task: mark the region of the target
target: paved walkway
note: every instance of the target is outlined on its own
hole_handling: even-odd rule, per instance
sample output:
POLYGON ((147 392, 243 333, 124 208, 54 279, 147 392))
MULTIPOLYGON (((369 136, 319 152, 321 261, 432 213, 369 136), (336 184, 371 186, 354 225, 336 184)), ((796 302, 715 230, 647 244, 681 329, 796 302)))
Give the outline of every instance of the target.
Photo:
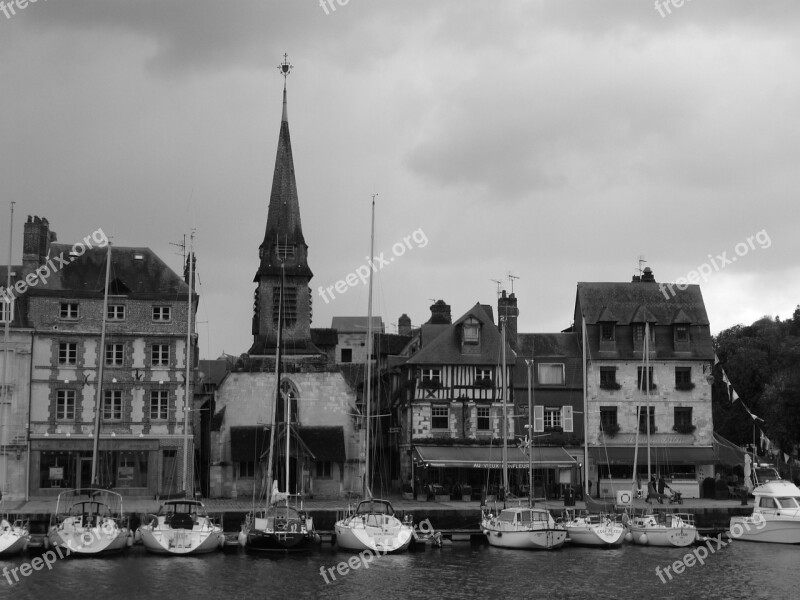
MULTIPOLYGON (((398 497, 389 497, 395 510, 415 512, 442 510, 479 510, 480 501, 425 501, 409 500, 398 497)), ((17 514, 49 514, 55 509, 56 497, 37 497, 25 502, 3 502, 3 512, 17 514)), ((666 508, 675 511, 685 509, 726 510, 730 508, 742 506, 740 500, 684 499, 683 505, 663 503, 663 506, 653 502, 653 508, 666 508)), ((238 512, 248 512, 253 506, 252 498, 239 498, 235 499, 202 499, 208 513, 238 512)), ((123 497, 124 512, 145 514, 157 512, 161 503, 152 497, 123 497)), ((342 510, 347 508, 348 501, 344 499, 310 499, 304 501, 304 508, 311 510, 342 510)), ((553 500, 546 502, 537 500, 536 505, 559 511, 564 508, 563 500, 553 500)), ((648 504, 642 500, 636 500, 633 505, 636 510, 647 508, 648 504)), ((585 509, 584 502, 576 500, 575 509, 585 509)), ((354 505, 358 500, 351 500, 349 504, 354 505)), ((515 504, 509 501, 508 506, 515 504)), ((495 506, 490 501, 489 506, 495 506)))

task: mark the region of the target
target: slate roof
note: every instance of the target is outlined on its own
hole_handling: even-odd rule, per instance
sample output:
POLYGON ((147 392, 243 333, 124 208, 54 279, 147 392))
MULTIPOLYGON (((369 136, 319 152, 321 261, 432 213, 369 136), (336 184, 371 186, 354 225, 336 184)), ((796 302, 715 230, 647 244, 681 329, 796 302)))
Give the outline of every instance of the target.
POLYGON ((401 335, 397 334, 376 334, 375 339, 376 355, 400 355, 404 349, 412 339, 412 336, 401 335))
MULTIPOLYGON (((362 333, 366 334, 368 323, 368 317, 364 316, 342 316, 338 317, 334 316, 332 319, 331 328, 336 330, 339 333, 362 333)), ((384 325, 381 316, 372 316, 372 329, 373 333, 384 333, 384 325)))
MULTIPOLYGON (((188 284, 170 268, 151 250, 145 247, 115 247, 111 248, 111 267, 109 287, 112 293, 116 291, 135 299, 186 299, 189 289, 188 284)), ((99 247, 87 249, 82 256, 70 256, 72 245, 53 243, 50 248, 51 263, 59 267, 49 277, 46 283, 31 287, 26 293, 35 296, 57 296, 90 297, 102 296, 104 292, 107 249, 99 247), (70 264, 61 265, 54 258, 59 257, 70 264)))
MULTIPOLYGON (((455 364, 488 365, 497 364, 501 353, 501 334, 490 317, 486 310, 486 306, 478 303, 451 325, 438 325, 443 328, 433 340, 426 344, 413 356, 406 363, 412 365, 436 365, 455 364), (480 339, 480 352, 476 354, 462 354, 461 349, 461 338, 460 333, 461 325, 468 317, 473 317, 481 322, 480 339)), ((507 362, 511 364, 515 361, 516 357, 507 340, 506 345, 507 362)))
POLYGON ((334 346, 338 345, 338 333, 335 329, 327 328, 311 328, 310 331, 312 343, 320 348, 334 346))
POLYGON ((673 325, 677 318, 688 319, 695 325, 710 325, 699 285, 688 285, 685 290, 680 290, 673 284, 674 295, 662 284, 651 282, 610 283, 606 282, 593 283, 579 282, 577 286, 576 311, 576 324, 580 322, 581 311, 586 320, 587 325, 594 325, 601 321, 615 321, 620 325, 627 325, 634 322, 642 322, 642 312, 646 310, 649 318, 654 319, 658 325, 673 325))

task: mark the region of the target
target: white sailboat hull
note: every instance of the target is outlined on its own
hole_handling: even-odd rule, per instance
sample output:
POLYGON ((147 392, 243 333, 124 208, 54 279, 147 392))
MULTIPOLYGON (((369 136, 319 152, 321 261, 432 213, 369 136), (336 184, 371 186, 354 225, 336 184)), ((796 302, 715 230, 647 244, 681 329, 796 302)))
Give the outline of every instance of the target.
POLYGON ((0 557, 8 557, 13 556, 21 552, 26 548, 29 541, 29 533, 26 527, 10 527, 0 531, 0 557))
POLYGON ((687 521, 676 515, 669 515, 666 523, 659 522, 654 515, 635 518, 630 524, 630 529, 634 544, 667 547, 684 547, 694 544, 697 540, 697 530, 693 523, 687 521))
POLYGON ((577 520, 565 523, 569 541, 573 544, 588 546, 607 547, 614 547, 622 545, 628 532, 627 528, 620 523, 613 522, 605 523, 595 523, 581 522, 581 520, 577 520))
POLYGON ((413 538, 413 528, 392 516, 380 515, 366 515, 367 519, 362 519, 362 515, 357 515, 338 521, 335 525, 336 543, 341 549, 353 551, 362 551, 366 550, 382 554, 405 551, 409 546, 413 538))
POLYGON ((56 527, 52 527, 47 537, 50 546, 61 549, 65 555, 86 556, 93 556, 121 552, 129 545, 130 531, 126 528, 97 528, 70 527, 63 524, 56 527))
POLYGON ((543 509, 518 507, 509 509, 503 509, 498 516, 485 516, 481 522, 481 527, 490 545, 496 547, 514 549, 541 550, 557 549, 565 543, 568 534, 564 527, 556 524, 549 512, 543 509))
POLYGON ((165 555, 190 555, 208 553, 219 550, 224 543, 224 535, 219 527, 207 528, 201 528, 193 530, 172 529, 168 527, 141 526, 139 530, 144 547, 148 552, 165 555))

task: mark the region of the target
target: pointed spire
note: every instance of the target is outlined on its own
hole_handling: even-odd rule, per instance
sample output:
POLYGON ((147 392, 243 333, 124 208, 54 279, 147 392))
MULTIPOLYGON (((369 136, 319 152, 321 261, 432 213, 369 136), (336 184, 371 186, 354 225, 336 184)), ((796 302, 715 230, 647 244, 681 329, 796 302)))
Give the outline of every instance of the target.
POLYGON ((282 122, 288 122, 287 107, 287 78, 293 67, 288 61, 288 54, 284 53, 284 61, 277 67, 284 78, 283 101, 282 122))

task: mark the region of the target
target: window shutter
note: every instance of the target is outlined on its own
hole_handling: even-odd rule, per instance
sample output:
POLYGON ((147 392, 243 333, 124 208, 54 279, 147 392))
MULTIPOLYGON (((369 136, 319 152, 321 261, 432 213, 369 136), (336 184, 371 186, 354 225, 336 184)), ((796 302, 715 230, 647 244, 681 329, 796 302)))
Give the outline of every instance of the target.
POLYGON ((544 432, 544 406, 538 405, 534 407, 534 412, 533 416, 534 426, 534 432, 544 432))
POLYGON ((564 432, 573 432, 573 407, 570 405, 563 405, 562 408, 562 426, 564 432))

